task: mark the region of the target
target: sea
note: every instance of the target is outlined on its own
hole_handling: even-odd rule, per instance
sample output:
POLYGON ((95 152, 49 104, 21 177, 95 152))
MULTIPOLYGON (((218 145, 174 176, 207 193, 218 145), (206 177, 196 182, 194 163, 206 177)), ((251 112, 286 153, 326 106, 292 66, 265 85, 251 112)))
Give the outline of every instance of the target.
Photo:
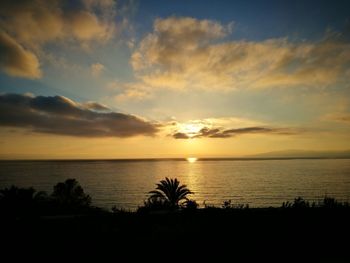
POLYGON ((201 206, 222 206, 223 202, 230 200, 233 205, 247 204, 251 207, 276 207, 281 206, 282 202, 291 201, 300 196, 310 201, 320 201, 326 196, 334 197, 340 201, 350 201, 350 159, 200 159, 190 162, 186 159, 137 159, 133 160, 85 160, 5 161, 0 161, 0 189, 14 185, 21 187, 33 187, 37 190, 51 193, 54 185, 69 178, 76 178, 83 188, 92 198, 92 205, 110 209, 114 206, 118 208, 132 211, 143 205, 151 190, 155 189, 156 183, 165 178, 177 178, 181 184, 185 184, 194 194, 189 197, 197 202, 201 206))

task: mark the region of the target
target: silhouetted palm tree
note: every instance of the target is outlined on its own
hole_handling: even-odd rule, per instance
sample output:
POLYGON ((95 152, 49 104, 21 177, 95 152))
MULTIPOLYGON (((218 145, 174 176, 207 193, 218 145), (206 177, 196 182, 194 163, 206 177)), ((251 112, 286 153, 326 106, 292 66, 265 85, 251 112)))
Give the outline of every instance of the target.
POLYGON ((54 186, 54 190, 52 194, 52 198, 62 205, 71 207, 74 206, 89 206, 91 202, 91 198, 89 195, 85 194, 83 189, 79 184, 77 180, 73 179, 68 179, 64 182, 60 182, 54 186))
POLYGON ((149 199, 160 199, 164 200, 168 203, 170 207, 178 207, 180 202, 184 200, 186 201, 188 200, 187 195, 192 194, 194 194, 187 187, 186 185, 180 185, 180 183, 176 178, 174 179, 165 178, 165 180, 161 180, 160 183, 155 184, 157 185, 156 190, 151 191, 148 193, 152 194, 149 199))

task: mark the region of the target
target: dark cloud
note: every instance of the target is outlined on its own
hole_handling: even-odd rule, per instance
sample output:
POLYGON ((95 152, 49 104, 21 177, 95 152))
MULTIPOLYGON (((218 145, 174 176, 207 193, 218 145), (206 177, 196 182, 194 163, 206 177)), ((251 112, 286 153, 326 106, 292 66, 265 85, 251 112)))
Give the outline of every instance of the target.
POLYGON ((157 133, 159 125, 147 121, 132 115, 114 112, 105 112, 97 111, 102 105, 96 103, 89 109, 82 104, 77 103, 65 97, 61 96, 46 97, 42 96, 33 97, 25 95, 15 94, 5 94, 0 96, 0 126, 4 126, 26 128, 36 132, 75 136, 90 137, 127 137, 139 135, 146 135, 151 136, 157 133))
POLYGON ((185 133, 179 132, 177 132, 172 135, 175 139, 188 139, 191 137, 185 133))
POLYGON ((205 127, 201 129, 198 135, 195 136, 198 137, 212 137, 220 133, 220 129, 217 128, 213 129, 212 129, 205 127))
POLYGON ((228 138, 233 137, 237 135, 248 134, 271 134, 290 135, 297 134, 297 131, 289 128, 280 128, 258 127, 249 127, 233 129, 227 129, 225 130, 217 128, 213 128, 203 127, 196 135, 190 136, 185 133, 177 132, 172 135, 174 139, 179 139, 202 138, 228 138))

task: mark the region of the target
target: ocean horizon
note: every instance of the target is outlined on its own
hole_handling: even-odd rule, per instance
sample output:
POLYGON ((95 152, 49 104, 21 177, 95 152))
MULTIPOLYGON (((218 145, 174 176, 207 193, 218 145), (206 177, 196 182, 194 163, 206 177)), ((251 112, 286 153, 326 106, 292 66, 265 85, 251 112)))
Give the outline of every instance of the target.
POLYGON ((0 159, 0 162, 5 162, 7 161, 11 162, 24 161, 22 162, 29 161, 37 162, 54 161, 113 161, 132 161, 130 162, 137 161, 187 161, 188 158, 194 158, 198 161, 243 161, 248 160, 246 161, 253 160, 286 160, 309 159, 350 159, 350 156, 341 156, 337 157, 329 156, 313 156, 305 157, 301 156, 283 157, 285 156, 277 157, 246 157, 241 157, 151 157, 129 158, 6 158, 0 159))
POLYGON ((201 206, 208 205, 221 206, 224 201, 231 200, 233 204, 247 204, 251 207, 258 207, 281 206, 282 202, 290 201, 299 196, 311 201, 319 201, 327 195, 343 201, 350 201, 350 158, 295 158, 203 158, 190 162, 185 158, 167 158, 88 160, 0 160, 0 189, 13 185, 24 187, 33 187, 37 190, 51 192, 55 184, 70 178, 76 178, 92 198, 92 204, 108 209, 114 206, 129 210, 134 210, 141 206, 148 196, 148 192, 154 189, 156 183, 165 177, 178 178, 180 182, 186 184, 194 193, 190 198, 196 200, 201 206))

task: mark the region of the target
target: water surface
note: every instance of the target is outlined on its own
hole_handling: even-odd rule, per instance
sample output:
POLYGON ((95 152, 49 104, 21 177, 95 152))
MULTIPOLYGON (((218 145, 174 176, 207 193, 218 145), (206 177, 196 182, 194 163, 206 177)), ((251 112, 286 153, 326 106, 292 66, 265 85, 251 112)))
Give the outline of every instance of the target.
POLYGON ((155 187, 155 183, 166 177, 175 177, 188 186, 195 194, 191 197, 201 204, 221 205, 224 200, 231 199, 233 203, 241 203, 248 204, 253 207, 262 206, 280 206, 283 201, 291 200, 295 197, 300 196, 312 200, 318 200, 327 195, 346 201, 350 201, 350 159, 294 159, 288 160, 199 160, 193 163, 183 160, 121 160, 99 161, 0 161, 0 189, 13 184, 22 187, 32 186, 36 189, 51 192, 53 185, 68 178, 76 178, 87 192, 92 196, 94 205, 110 208, 115 205, 120 208, 135 209, 147 198, 147 193, 155 187))

